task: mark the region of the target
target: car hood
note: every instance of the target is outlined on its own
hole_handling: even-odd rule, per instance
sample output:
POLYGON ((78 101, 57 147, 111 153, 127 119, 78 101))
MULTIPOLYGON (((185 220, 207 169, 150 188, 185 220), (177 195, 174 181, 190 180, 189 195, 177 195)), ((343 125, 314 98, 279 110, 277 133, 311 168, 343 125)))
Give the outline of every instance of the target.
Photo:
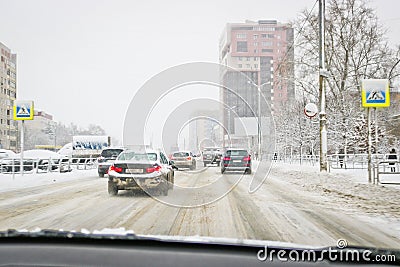
POLYGON ((82 229, 79 231, 71 230, 73 231, 56 230, 40 229, 38 228, 34 230, 19 229, 21 230, 10 229, 6 231, 0 231, 0 238, 15 237, 47 237, 70 238, 106 239, 135 240, 150 240, 172 242, 197 243, 206 244, 238 245, 262 246, 280 247, 302 249, 316 249, 319 247, 292 243, 275 241, 256 240, 214 237, 198 236, 177 236, 155 235, 144 235, 136 234, 131 230, 126 230, 123 228, 106 228, 99 230, 90 231, 86 229, 82 229))

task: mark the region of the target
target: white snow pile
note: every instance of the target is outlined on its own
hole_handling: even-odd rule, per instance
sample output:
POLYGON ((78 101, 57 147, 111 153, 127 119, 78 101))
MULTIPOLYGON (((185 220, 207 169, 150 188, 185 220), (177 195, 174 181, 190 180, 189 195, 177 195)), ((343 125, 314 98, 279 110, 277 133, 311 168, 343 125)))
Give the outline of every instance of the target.
POLYGON ((27 173, 23 175, 19 174, 19 173, 14 175, 10 174, 0 174, 0 192, 4 192, 8 191, 15 190, 22 188, 26 188, 47 185, 69 181, 76 180, 80 181, 83 179, 90 179, 97 178, 97 169, 84 170, 86 171, 81 170, 77 171, 73 170, 72 172, 66 173, 53 172, 45 173, 27 173))
MULTIPOLYGON (((329 197, 340 205, 349 205, 363 210, 367 213, 371 213, 385 215, 390 215, 400 219, 399 197, 400 187, 396 186, 379 185, 369 184, 368 181, 367 171, 365 169, 359 170, 333 170, 329 173, 319 173, 319 166, 305 166, 285 164, 277 162, 274 166, 271 174, 278 177, 283 180, 301 187, 305 190, 329 197)), ((397 178, 400 182, 400 177, 397 178)))
MULTIPOLYGON (((64 157, 66 156, 64 156, 52 151, 40 149, 35 149, 33 150, 28 150, 23 153, 24 158, 39 159, 59 159, 64 157)), ((16 154, 15 157, 19 158, 20 156, 20 154, 16 154)))

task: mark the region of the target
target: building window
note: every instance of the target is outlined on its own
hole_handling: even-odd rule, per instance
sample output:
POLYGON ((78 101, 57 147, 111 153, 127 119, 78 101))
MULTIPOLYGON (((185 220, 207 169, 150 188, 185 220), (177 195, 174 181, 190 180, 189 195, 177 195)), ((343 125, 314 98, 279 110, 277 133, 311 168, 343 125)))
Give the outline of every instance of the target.
POLYGON ((272 42, 262 42, 262 46, 267 47, 269 47, 273 45, 272 42))
POLYGON ((258 68, 258 64, 254 64, 254 68, 258 68))
POLYGON ((262 51, 263 53, 270 52, 272 53, 273 51, 273 49, 262 49, 262 51))
POLYGON ((248 52, 247 46, 247 42, 245 41, 238 41, 237 44, 237 52, 248 52))
POLYGON ((238 64, 238 67, 241 68, 242 68, 242 64, 238 64))
POLYGON ((250 57, 247 57, 246 60, 249 61, 250 61, 250 57))
POLYGON ((250 68, 250 64, 246 64, 246 67, 249 68, 250 68))
POLYGON ((254 49, 254 53, 258 53, 258 50, 256 49, 254 49))
POLYGON ((236 39, 246 39, 247 37, 246 33, 238 33, 236 37, 238 38, 236 39))
POLYGON ((275 28, 273 27, 256 27, 255 26, 256 30, 261 31, 275 31, 275 28))
POLYGON ((258 39, 258 35, 253 35, 253 39, 255 40, 258 39))
POLYGON ((7 119, 7 125, 10 125, 10 121, 11 120, 7 119))
POLYGON ((254 57, 254 61, 258 61, 258 58, 256 57, 254 57))
POLYGON ((256 42, 252 45, 254 46, 258 46, 258 43, 256 42))
POLYGON ((238 60, 241 61, 242 61, 242 57, 239 57, 238 60))

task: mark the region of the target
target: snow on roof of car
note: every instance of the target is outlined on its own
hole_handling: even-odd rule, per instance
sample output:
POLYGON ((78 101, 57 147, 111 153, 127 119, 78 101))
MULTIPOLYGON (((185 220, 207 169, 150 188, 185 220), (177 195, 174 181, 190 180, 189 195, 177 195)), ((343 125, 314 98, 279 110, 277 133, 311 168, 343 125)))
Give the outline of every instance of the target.
POLYGON ((4 149, 0 149, 0 153, 5 153, 14 154, 16 153, 11 150, 4 149))

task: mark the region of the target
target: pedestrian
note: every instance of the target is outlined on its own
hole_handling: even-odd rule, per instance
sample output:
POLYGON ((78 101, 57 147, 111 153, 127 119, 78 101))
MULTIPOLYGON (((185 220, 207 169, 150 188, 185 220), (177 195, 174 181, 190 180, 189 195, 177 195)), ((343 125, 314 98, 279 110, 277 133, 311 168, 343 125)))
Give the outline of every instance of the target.
MULTIPOLYGON (((393 148, 390 152, 389 157, 388 155, 388 160, 391 161, 397 161, 397 157, 396 150, 393 148)), ((389 168, 391 168, 391 172, 395 172, 396 170, 395 164, 396 164, 395 162, 391 162, 388 164, 392 167, 389 168)))
POLYGON ((344 150, 342 149, 340 149, 338 157, 340 166, 340 168, 343 168, 345 155, 344 154, 344 150))

